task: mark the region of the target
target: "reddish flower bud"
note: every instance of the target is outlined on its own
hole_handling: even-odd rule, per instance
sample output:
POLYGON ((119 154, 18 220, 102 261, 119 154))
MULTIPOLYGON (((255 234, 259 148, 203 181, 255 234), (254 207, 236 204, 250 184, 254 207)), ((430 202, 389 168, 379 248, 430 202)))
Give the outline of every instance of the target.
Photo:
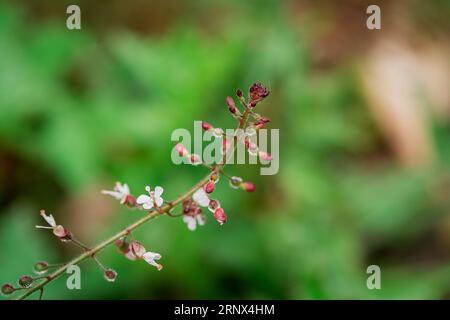
POLYGON ((209 181, 204 187, 204 191, 209 194, 213 192, 215 188, 215 183, 213 181, 209 181))
POLYGON ((206 131, 207 131, 211 129, 212 129, 212 127, 208 122, 202 121, 202 129, 206 131))
POLYGON ((37 262, 34 266, 34 272, 39 275, 46 273, 48 271, 49 265, 46 261, 39 261, 41 262, 37 262))
POLYGON ((237 110, 236 111, 236 107, 235 104, 233 100, 229 95, 226 99, 226 101, 229 111, 233 114, 235 114, 237 110))
POLYGON ((31 276, 25 275, 23 276, 21 276, 18 281, 18 285, 22 287, 23 288, 27 288, 31 287, 31 286, 33 282, 33 278, 31 276))
POLYGON ((179 143, 175 145, 175 150, 178 152, 179 156, 184 157, 188 155, 189 155, 189 153, 185 147, 180 143, 179 143))
POLYGON ((195 166, 200 164, 201 163, 200 158, 197 154, 191 154, 190 159, 190 163, 195 166))
POLYGON ((192 211, 192 215, 195 216, 202 213, 202 209, 200 207, 196 206, 197 207, 193 207, 191 211, 192 211))
POLYGON ((184 200, 182 206, 183 210, 183 214, 188 214, 191 210, 191 200, 187 199, 189 200, 184 200))
POLYGON ((225 155, 227 153, 231 146, 231 144, 229 140, 225 138, 222 141, 222 151, 225 155))
POLYGON ((7 283, 7 284, 2 285, 1 289, 1 293, 5 295, 7 295, 12 294, 15 290, 15 289, 12 284, 7 283))
POLYGON ((265 124, 270 122, 270 119, 266 117, 261 117, 260 121, 265 124))
POLYGON ((256 103, 265 98, 269 95, 269 91, 260 83, 255 83, 250 87, 249 92, 250 102, 252 107, 256 106, 256 103))
POLYGON ((53 228, 53 231, 54 235, 58 237, 61 241, 66 242, 71 241, 72 237, 72 236, 71 232, 67 229, 60 225, 57 225, 57 226, 53 228))
POLYGON ((236 94, 238 98, 242 98, 243 94, 242 90, 241 89, 237 89, 236 94))
POLYGON ((208 206, 208 209, 212 212, 213 212, 218 208, 220 207, 220 203, 216 200, 212 199, 211 198, 208 206))
POLYGON ((114 282, 116 280, 117 276, 117 272, 115 270, 111 269, 108 269, 104 271, 104 277, 107 281, 112 282, 114 282))
POLYGON ((270 119, 263 117, 262 118, 255 122, 254 125, 257 129, 261 129, 265 124, 270 122, 270 119))
POLYGON ((120 238, 122 239, 117 239, 114 244, 118 249, 121 252, 119 253, 125 254, 129 252, 130 250, 130 244, 124 239, 126 238, 120 238))
POLYGON ((133 195, 129 194, 127 195, 126 196, 124 202, 125 205, 131 208, 135 207, 136 203, 136 199, 133 195))
POLYGON ((227 222, 227 217, 223 209, 221 208, 217 208, 214 212, 214 216, 217 221, 218 221, 220 225, 222 225, 227 222))
POLYGON ((248 192, 252 192, 255 191, 255 185, 253 183, 249 182, 245 182, 241 183, 240 187, 244 190, 248 192))

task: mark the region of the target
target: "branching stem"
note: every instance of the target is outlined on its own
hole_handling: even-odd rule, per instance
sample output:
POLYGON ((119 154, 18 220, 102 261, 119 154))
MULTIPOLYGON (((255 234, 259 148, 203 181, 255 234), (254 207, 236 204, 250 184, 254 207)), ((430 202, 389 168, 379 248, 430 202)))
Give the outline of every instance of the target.
MULTIPOLYGON (((92 258, 96 259, 96 254, 119 239, 129 235, 134 230, 149 221, 158 216, 169 213, 170 210, 187 199, 191 197, 193 193, 206 184, 210 178, 210 174, 208 174, 189 190, 174 200, 165 204, 157 210, 151 210, 146 215, 114 235, 105 240, 93 248, 89 248, 77 240, 72 239, 73 243, 84 249, 84 252, 67 263, 58 268, 43 279, 43 281, 36 285, 28 289, 21 295, 16 298, 18 300, 22 300, 39 290, 40 294, 39 298, 41 298, 45 286, 66 272, 67 268, 72 265, 77 265, 85 260, 92 258)), ((248 117, 251 111, 249 107, 247 107, 239 121, 238 129, 243 129, 247 123, 248 117)), ((224 160, 224 163, 213 166, 214 170, 221 171, 226 164, 224 160)), ((237 138, 235 135, 234 139, 235 145, 236 148, 237 138)))

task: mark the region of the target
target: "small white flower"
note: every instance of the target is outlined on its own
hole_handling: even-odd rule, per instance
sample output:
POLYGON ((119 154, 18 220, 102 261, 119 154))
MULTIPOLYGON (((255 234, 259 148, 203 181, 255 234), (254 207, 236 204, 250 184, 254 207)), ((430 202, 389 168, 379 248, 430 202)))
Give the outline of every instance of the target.
MULTIPOLYGON (((42 210, 41 209, 40 214, 50 226, 51 228, 55 228, 57 226, 54 217, 50 214, 51 215, 46 215, 44 210, 42 210)), ((35 226, 38 227, 43 227, 41 226, 35 226)))
POLYGON ((204 216, 201 214, 197 214, 196 216, 188 215, 184 215, 183 217, 183 221, 186 223, 189 230, 193 231, 196 229, 197 225, 203 226, 205 223, 204 216))
POLYGON ((200 188, 194 193, 192 197, 194 201, 198 203, 200 206, 204 207, 208 207, 210 200, 203 188, 200 188))
POLYGON ((149 194, 150 195, 141 195, 137 198, 136 202, 141 205, 144 209, 148 210, 152 209, 155 204, 158 208, 162 205, 164 200, 161 196, 163 192, 164 191, 162 187, 158 186, 156 187, 154 191, 151 191, 151 188, 147 185, 145 189, 149 194))
POLYGON ((154 266, 160 271, 163 267, 162 265, 157 263, 155 260, 157 260, 161 259, 161 255, 158 253, 151 252, 147 252, 143 255, 143 259, 148 263, 153 266, 154 266))
POLYGON ((113 190, 114 191, 106 190, 101 190, 102 194, 106 194, 111 196, 120 201, 121 204, 124 204, 126 202, 127 198, 130 194, 130 190, 127 184, 123 184, 123 186, 120 182, 116 182, 116 184, 113 190))
POLYGON ((34 226, 37 228, 44 229, 51 229, 53 230, 53 234, 58 237, 62 240, 69 237, 70 236, 70 232, 60 225, 57 225, 55 220, 53 216, 50 214, 51 215, 46 215, 45 210, 41 210, 40 213, 41 217, 47 222, 49 226, 42 226, 38 225, 34 226))
POLYGON ((160 207, 163 203, 164 200, 163 199, 161 196, 163 192, 164 191, 162 187, 158 186, 154 188, 156 189, 152 195, 156 204, 156 206, 160 207))

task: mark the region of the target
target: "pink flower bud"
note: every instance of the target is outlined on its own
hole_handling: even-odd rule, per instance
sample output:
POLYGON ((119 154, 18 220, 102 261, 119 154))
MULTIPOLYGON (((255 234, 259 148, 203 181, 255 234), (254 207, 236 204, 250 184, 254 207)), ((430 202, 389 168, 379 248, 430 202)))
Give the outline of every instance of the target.
POLYGON ((57 225, 57 226, 53 228, 53 231, 54 235, 58 237, 61 241, 66 242, 71 241, 72 237, 72 236, 71 232, 62 226, 61 225, 57 225))
POLYGON ((220 207, 220 203, 216 200, 212 199, 211 198, 208 206, 208 209, 212 212, 213 212, 218 208, 220 207))
POLYGON ((21 276, 18 281, 18 285, 23 288, 27 288, 31 287, 31 286, 33 282, 33 278, 31 276, 25 275, 23 276, 21 276))
POLYGON ((249 95, 251 104, 252 107, 256 106, 256 103, 265 98, 269 95, 270 92, 260 83, 255 83, 250 87, 249 91, 249 95))
POLYGON ((249 182, 245 182, 241 183, 240 187, 244 190, 248 192, 252 192, 255 191, 255 185, 253 183, 249 182))
POLYGON ((203 121, 202 124, 202 129, 206 131, 210 130, 211 128, 212 130, 212 126, 207 122, 203 121))
POLYGON ((190 163, 193 165, 197 165, 201 163, 200 158, 197 154, 191 154, 190 159, 190 163))
POLYGON ((259 151, 259 153, 258 153, 261 160, 268 161, 270 161, 274 158, 268 153, 263 151, 259 151))
POLYGON ((262 118, 255 122, 254 125, 257 129, 261 129, 266 124, 270 122, 270 119, 263 117, 262 118))
POLYGON ((188 200, 184 200, 182 204, 183 212, 183 214, 188 214, 191 210, 191 201, 189 198, 188 200))
POLYGON ((114 282, 116 280, 117 276, 117 272, 115 270, 111 269, 108 269, 104 271, 104 277, 107 281, 112 282, 114 282))
POLYGON ((5 295, 7 295, 12 294, 15 290, 15 289, 12 284, 7 283, 3 285, 2 285, 1 289, 1 293, 5 295))
POLYGON ((218 224, 222 225, 227 222, 227 217, 223 209, 221 208, 217 208, 214 213, 214 214, 215 219, 220 223, 218 224))
POLYGON ((222 142, 222 151, 225 155, 227 153, 231 146, 231 144, 229 140, 225 138, 224 138, 222 142))
POLYGON ((204 187, 204 191, 209 194, 213 192, 215 188, 215 183, 213 181, 209 181, 204 187))
POLYGON ((236 107, 233 99, 229 96, 226 98, 226 102, 229 110, 232 114, 235 114, 236 112, 236 107))
POLYGON ((117 239, 114 244, 118 249, 120 253, 125 254, 129 252, 130 250, 130 244, 123 238, 119 239, 117 239))
POLYGON ((125 196, 124 204, 129 207, 131 208, 135 207, 136 203, 136 199, 133 195, 129 194, 125 196))
POLYGON ((175 150, 178 152, 179 156, 183 157, 188 156, 189 153, 188 152, 186 148, 180 143, 178 143, 177 145, 176 143, 175 150))
POLYGON ((34 266, 34 272, 39 275, 46 273, 48 271, 49 265, 46 261, 39 261, 41 262, 37 262, 34 266))

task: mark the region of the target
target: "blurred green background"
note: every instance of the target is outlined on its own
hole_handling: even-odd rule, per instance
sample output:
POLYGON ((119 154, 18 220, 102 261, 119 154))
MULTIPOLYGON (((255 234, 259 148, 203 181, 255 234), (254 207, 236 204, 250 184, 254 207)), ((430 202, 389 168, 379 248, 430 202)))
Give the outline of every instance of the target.
POLYGON ((95 244, 143 215, 125 208, 99 192, 112 187, 115 181, 127 182, 135 195, 143 192, 145 184, 165 186, 165 199, 173 199, 206 174, 204 168, 172 165, 170 132, 177 128, 192 129, 193 120, 206 120, 224 128, 235 126, 225 107, 225 97, 260 80, 272 93, 257 111, 272 119, 269 128, 280 128, 280 172, 273 176, 260 176, 258 166, 229 166, 228 172, 256 183, 257 191, 251 194, 231 189, 223 178, 215 193, 228 213, 229 222, 221 228, 208 213, 207 224, 191 233, 180 219, 161 217, 133 233, 149 250, 161 253, 164 269, 160 273, 143 262, 130 262, 110 247, 100 254, 100 258, 119 273, 116 283, 107 283, 92 261, 82 263, 82 290, 66 290, 65 276, 46 287, 45 299, 153 299, 157 298, 212 299, 226 298, 271 299, 441 299, 450 297, 450 116, 448 42, 450 1, 377 1, 382 11, 382 30, 367 30, 366 25, 368 1, 181 1, 72 1, 0 1, 0 283, 11 282, 30 271, 35 261, 65 262, 78 253, 78 249, 55 240, 49 232, 34 229, 34 225, 42 222, 38 214, 41 207, 54 215, 58 222, 68 226, 84 243, 95 244), (81 6, 82 30, 66 29, 66 7, 74 2, 81 6), (380 265, 382 290, 368 290, 366 268, 373 264, 380 265))

